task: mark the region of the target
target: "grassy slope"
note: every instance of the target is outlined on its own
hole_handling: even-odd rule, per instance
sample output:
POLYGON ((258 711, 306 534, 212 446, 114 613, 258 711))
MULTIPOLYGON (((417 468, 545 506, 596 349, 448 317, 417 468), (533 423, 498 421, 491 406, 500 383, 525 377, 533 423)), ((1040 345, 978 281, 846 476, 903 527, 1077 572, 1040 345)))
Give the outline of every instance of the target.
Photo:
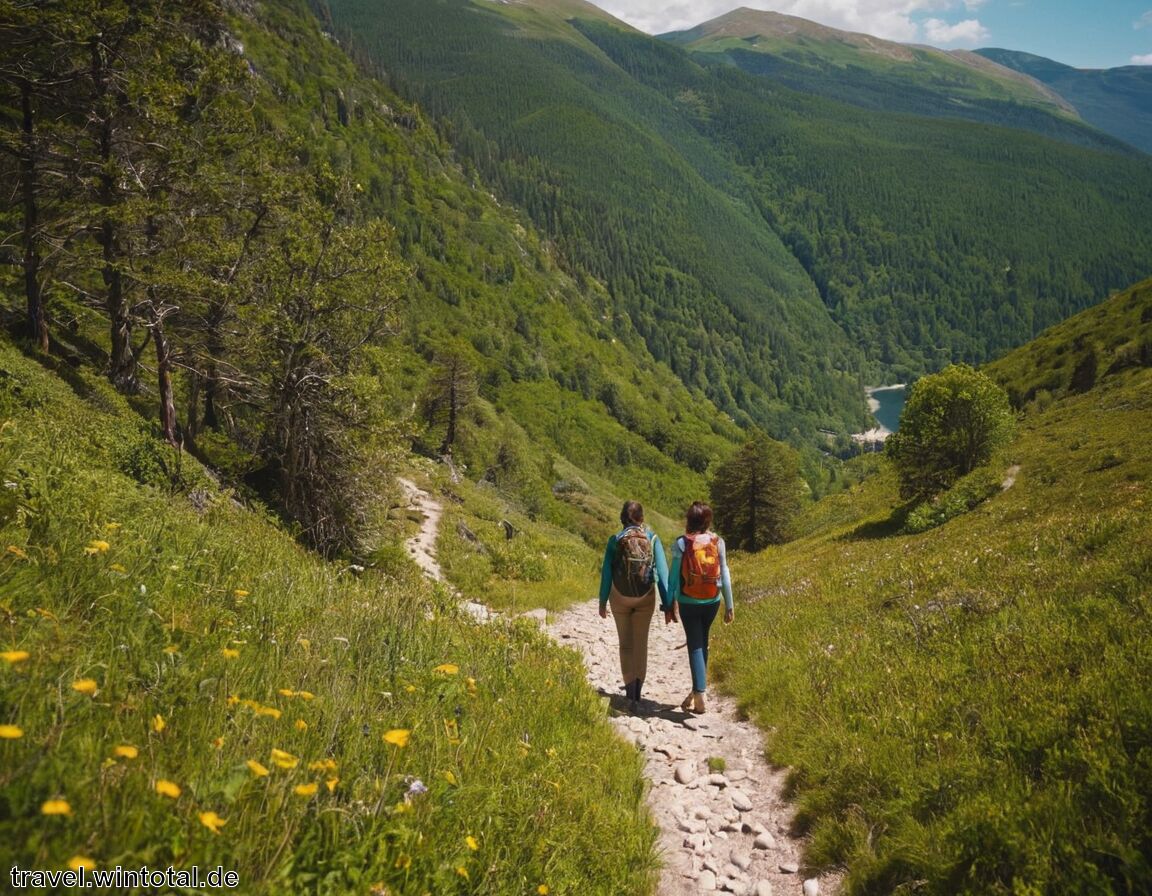
POLYGON ((0 725, 11 726, 0 740, 0 836, 7 859, 25 868, 59 869, 78 855, 104 866, 224 866, 240 873, 242 893, 339 893, 376 891, 399 893, 526 893, 545 883, 554 892, 642 893, 647 891, 653 834, 642 809, 639 761, 613 738, 597 699, 584 687, 578 659, 528 629, 500 622, 481 629, 457 617, 447 601, 397 560, 388 576, 370 571, 361 578, 307 555, 262 515, 242 509, 186 460, 172 487, 161 466, 176 463, 94 371, 68 370, 67 382, 17 352, 6 339, 0 342, 0 620, 0 725), (65 799, 70 815, 42 815, 44 801, 65 799), (209 811, 226 820, 218 836, 200 818, 209 811), (394 729, 412 732, 403 748, 383 740, 394 729), (180 786, 178 799, 156 793, 160 779, 180 786), (277 766, 274 748, 299 759, 292 769, 277 766), (135 759, 115 756, 119 744, 137 748, 135 759), (596 876, 587 875, 586 856, 600 856, 596 876), (405 798, 417 778, 429 792, 405 798), (94 694, 75 690, 82 679, 93 680, 94 694))
MULTIPOLYGON (((892 535, 895 482, 888 473, 814 507, 806 538, 737 562, 739 624, 715 658, 725 682, 769 729, 773 759, 794 768, 802 821, 814 830, 811 863, 847 863, 850 893, 1097 893, 1145 892, 1152 883, 1152 769, 1147 748, 1152 736, 1152 619, 1148 585, 1152 571, 1152 516, 1148 511, 1152 456, 1146 425, 1152 417, 1152 369, 1127 366, 1101 378, 1093 390, 1035 408, 1023 420, 1018 438, 997 465, 1019 465, 1014 485, 967 515, 916 537, 892 535)), ((1152 337, 1152 294, 1145 283, 1004 360, 994 372, 1005 380, 1028 375, 1047 344, 1080 331, 1110 344, 1114 322, 1123 324, 1127 338, 1152 337), (1145 318, 1141 333, 1124 323, 1132 313, 1145 318)))

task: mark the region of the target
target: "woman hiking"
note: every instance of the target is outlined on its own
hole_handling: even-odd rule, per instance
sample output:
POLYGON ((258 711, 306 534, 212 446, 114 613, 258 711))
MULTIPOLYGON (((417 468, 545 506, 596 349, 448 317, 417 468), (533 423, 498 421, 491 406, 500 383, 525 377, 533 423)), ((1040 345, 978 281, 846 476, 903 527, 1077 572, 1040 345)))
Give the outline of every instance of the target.
POLYGON ((694 502, 687 511, 685 534, 677 538, 673 546, 669 590, 670 610, 666 612, 666 619, 676 619, 677 613, 686 634, 692 684, 692 689, 681 705, 682 710, 699 714, 705 712, 704 694, 706 689, 709 632, 718 612, 722 595, 725 608, 724 620, 726 624, 734 620, 733 596, 724 540, 710 530, 713 514, 711 507, 703 502, 694 502))
POLYGON ((655 610, 658 589, 662 608, 668 608, 668 570, 666 557, 658 536, 644 525, 644 512, 640 502, 628 501, 623 506, 620 517, 623 529, 608 539, 603 561, 599 600, 599 616, 606 618, 610 607, 618 633, 620 662, 625 694, 634 708, 640 700, 647 667, 648 637, 651 620, 655 610))

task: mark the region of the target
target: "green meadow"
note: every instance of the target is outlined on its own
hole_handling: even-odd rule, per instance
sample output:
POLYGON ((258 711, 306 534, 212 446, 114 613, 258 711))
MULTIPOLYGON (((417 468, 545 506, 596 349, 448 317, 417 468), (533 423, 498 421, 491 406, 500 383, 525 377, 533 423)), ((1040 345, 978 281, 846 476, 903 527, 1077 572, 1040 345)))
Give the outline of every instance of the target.
POLYGON ((813 835, 808 860, 813 867, 844 866, 848 893, 1019 894, 1139 893, 1152 887, 1152 518, 1148 485, 1152 475, 1152 369, 1131 362, 1152 340, 1149 283, 1075 318, 989 369, 1019 397, 1032 391, 1016 439, 986 473, 1001 482, 992 497, 918 534, 905 534, 916 509, 900 506, 894 477, 881 459, 865 482, 811 507, 798 540, 737 562, 739 624, 716 650, 724 684, 767 732, 769 757, 789 768, 801 826, 813 835), (1074 364, 1061 359, 1092 350, 1100 361, 1100 379, 1085 393, 1071 388, 1074 364), (1052 389, 1038 400, 1030 384, 1040 379, 1052 389))
POLYGON ((67 383, 4 343, 0 348, 0 769, 0 834, 6 864, 31 869, 223 866, 238 873, 243 893, 649 893, 654 831, 641 802, 640 759, 612 735, 601 700, 584 685, 583 667, 574 653, 556 648, 533 627, 510 618, 481 627, 461 615, 451 597, 394 557, 388 573, 323 562, 294 543, 266 514, 244 508, 191 461, 162 446, 136 414, 95 373, 76 371, 67 383), (587 875, 587 856, 601 856, 596 876, 587 875))

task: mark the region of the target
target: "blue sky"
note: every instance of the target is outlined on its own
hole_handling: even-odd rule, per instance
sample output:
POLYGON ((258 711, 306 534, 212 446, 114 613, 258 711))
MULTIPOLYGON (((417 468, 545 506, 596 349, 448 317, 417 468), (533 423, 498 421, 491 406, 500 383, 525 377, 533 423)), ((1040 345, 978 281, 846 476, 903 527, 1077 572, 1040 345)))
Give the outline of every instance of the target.
POLYGON ((928 44, 950 49, 996 47, 1029 52, 1081 68, 1105 68, 1136 64, 1152 65, 1152 0, 766 0, 595 0, 591 2, 640 29, 652 33, 684 29, 716 17, 738 6, 765 9, 809 19, 835 28, 863 32, 891 40, 928 44))

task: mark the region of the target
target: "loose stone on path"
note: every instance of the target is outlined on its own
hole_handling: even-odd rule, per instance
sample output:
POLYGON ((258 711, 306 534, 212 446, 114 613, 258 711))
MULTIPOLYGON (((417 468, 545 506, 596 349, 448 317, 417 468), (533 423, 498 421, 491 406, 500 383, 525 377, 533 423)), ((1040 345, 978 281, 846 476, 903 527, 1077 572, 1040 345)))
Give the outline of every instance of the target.
MULTIPOLYGON (((658 848, 664 865, 655 896, 694 896, 701 893, 724 892, 745 896, 835 896, 839 881, 832 877, 801 879, 802 842, 788 834, 793 810, 782 798, 784 775, 765 763, 762 735, 752 723, 738 719, 733 702, 709 691, 706 713, 698 716, 682 711, 679 704, 691 687, 680 625, 665 626, 658 613, 650 630, 648 668, 641 704, 633 709, 621 690, 616 629, 611 619, 600 620, 594 600, 555 617, 545 628, 555 640, 584 654, 589 683, 612 702, 612 721, 625 743, 635 744, 645 757, 651 812, 661 831, 658 848)), ((713 638, 724 638, 722 625, 713 628, 713 638)))

